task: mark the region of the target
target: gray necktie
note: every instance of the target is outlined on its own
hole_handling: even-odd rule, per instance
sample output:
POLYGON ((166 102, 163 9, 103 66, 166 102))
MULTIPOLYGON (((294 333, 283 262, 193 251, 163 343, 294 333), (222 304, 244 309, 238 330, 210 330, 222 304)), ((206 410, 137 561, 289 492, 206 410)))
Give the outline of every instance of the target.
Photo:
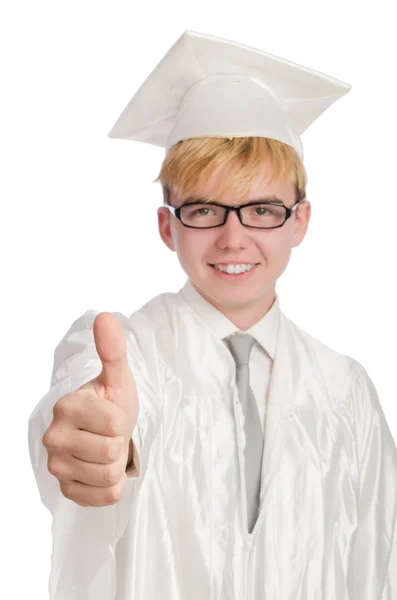
POLYGON ((236 363, 236 380, 240 402, 245 418, 245 433, 246 437, 245 456, 245 470, 247 505, 247 516, 249 533, 253 530, 259 511, 262 456, 263 444, 263 432, 259 413, 255 397, 249 383, 249 358, 255 339, 248 334, 237 334, 226 338, 230 346, 230 350, 236 363))

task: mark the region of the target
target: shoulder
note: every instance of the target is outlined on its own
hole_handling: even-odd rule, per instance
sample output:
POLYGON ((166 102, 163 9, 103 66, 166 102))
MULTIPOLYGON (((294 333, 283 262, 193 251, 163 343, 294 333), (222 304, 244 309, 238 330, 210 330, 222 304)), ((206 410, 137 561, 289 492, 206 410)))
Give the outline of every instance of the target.
POLYGON ((129 318, 131 325, 138 335, 140 334, 153 336, 160 349, 166 351, 178 329, 178 321, 181 317, 182 302, 180 293, 176 293, 166 292, 158 295, 147 302, 136 311, 131 314, 129 318))
POLYGON ((330 369, 331 372, 338 372, 341 374, 350 370, 350 362, 349 357, 326 344, 302 328, 282 314, 281 320, 284 324, 287 333, 294 341, 296 349, 299 353, 304 355, 325 370, 330 369))
POLYGON ((352 357, 344 354, 326 344, 283 315, 282 320, 288 336, 293 342, 294 351, 301 357, 302 368, 306 368, 310 378, 318 381, 320 385, 325 386, 334 407, 342 400, 347 400, 361 388, 365 388, 372 396, 375 391, 373 383, 363 365, 352 357))
POLYGON ((176 307, 181 303, 179 291, 175 293, 171 292, 165 292, 154 297, 141 306, 140 308, 132 313, 129 318, 134 323, 150 320, 154 325, 163 326, 171 319, 173 314, 176 310, 176 307))

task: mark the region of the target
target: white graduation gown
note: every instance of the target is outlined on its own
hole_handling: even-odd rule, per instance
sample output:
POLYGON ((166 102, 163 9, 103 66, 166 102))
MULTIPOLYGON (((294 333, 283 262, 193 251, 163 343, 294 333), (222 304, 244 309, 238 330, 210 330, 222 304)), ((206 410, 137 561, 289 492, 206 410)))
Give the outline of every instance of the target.
POLYGON ((185 301, 181 293, 163 293, 129 317, 114 312, 126 332, 129 364, 136 378, 140 406, 137 426, 133 435, 138 476, 128 478, 122 500, 110 507, 82 507, 63 497, 57 480, 47 471, 47 452, 40 441, 52 418, 52 406, 62 396, 98 375, 101 368, 94 344, 92 324, 97 312, 89 311, 75 321, 55 351, 51 388, 35 408, 29 419, 29 451, 43 504, 53 513, 53 549, 50 579, 50 600, 323 600, 397 600, 397 451, 371 379, 358 361, 333 351, 294 324, 281 312, 266 412, 260 515, 251 535, 247 531, 244 485, 244 427, 235 382, 235 364, 229 351, 185 301))

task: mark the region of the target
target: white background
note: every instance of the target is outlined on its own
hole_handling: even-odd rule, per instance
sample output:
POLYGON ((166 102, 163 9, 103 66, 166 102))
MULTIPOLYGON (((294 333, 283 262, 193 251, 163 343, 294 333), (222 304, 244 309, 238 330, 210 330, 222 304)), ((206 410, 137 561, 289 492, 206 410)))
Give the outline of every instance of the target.
POLYGON ((330 108, 303 136, 312 218, 306 240, 293 252, 292 259, 277 288, 283 312, 298 325, 329 346, 361 362, 375 383, 392 433, 397 440, 397 420, 395 376, 396 304, 396 135, 395 57, 397 53, 392 2, 282 0, 269 2, 196 1, 138 2, 117 0, 15 1, 3 4, 0 16, 1 80, 0 145, 2 294, 1 299, 2 430, 1 435, 1 543, 3 552, 0 596, 10 600, 23 598, 46 599, 51 552, 51 514, 42 506, 29 460, 27 437, 28 416, 49 387, 54 349, 73 321, 88 309, 130 313, 159 292, 179 290, 186 278, 174 254, 163 245, 157 233, 156 210, 161 201, 160 186, 155 183, 165 151, 151 145, 108 139, 107 135, 123 108, 151 70, 186 28, 242 42, 331 75, 353 85, 351 92, 330 108))

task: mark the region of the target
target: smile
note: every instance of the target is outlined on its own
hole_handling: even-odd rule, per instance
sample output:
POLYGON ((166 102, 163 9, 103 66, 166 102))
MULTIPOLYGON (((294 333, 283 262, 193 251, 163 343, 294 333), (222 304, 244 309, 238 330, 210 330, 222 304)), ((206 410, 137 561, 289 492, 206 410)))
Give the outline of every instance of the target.
POLYGON ((249 271, 255 266, 255 263, 244 263, 240 264, 215 264, 211 266, 213 266, 220 271, 223 272, 230 274, 239 274, 244 272, 249 271))
POLYGON ((228 280, 241 280, 249 278, 256 270, 260 263, 241 263, 239 264, 209 264, 213 271, 215 275, 221 279, 228 280))

